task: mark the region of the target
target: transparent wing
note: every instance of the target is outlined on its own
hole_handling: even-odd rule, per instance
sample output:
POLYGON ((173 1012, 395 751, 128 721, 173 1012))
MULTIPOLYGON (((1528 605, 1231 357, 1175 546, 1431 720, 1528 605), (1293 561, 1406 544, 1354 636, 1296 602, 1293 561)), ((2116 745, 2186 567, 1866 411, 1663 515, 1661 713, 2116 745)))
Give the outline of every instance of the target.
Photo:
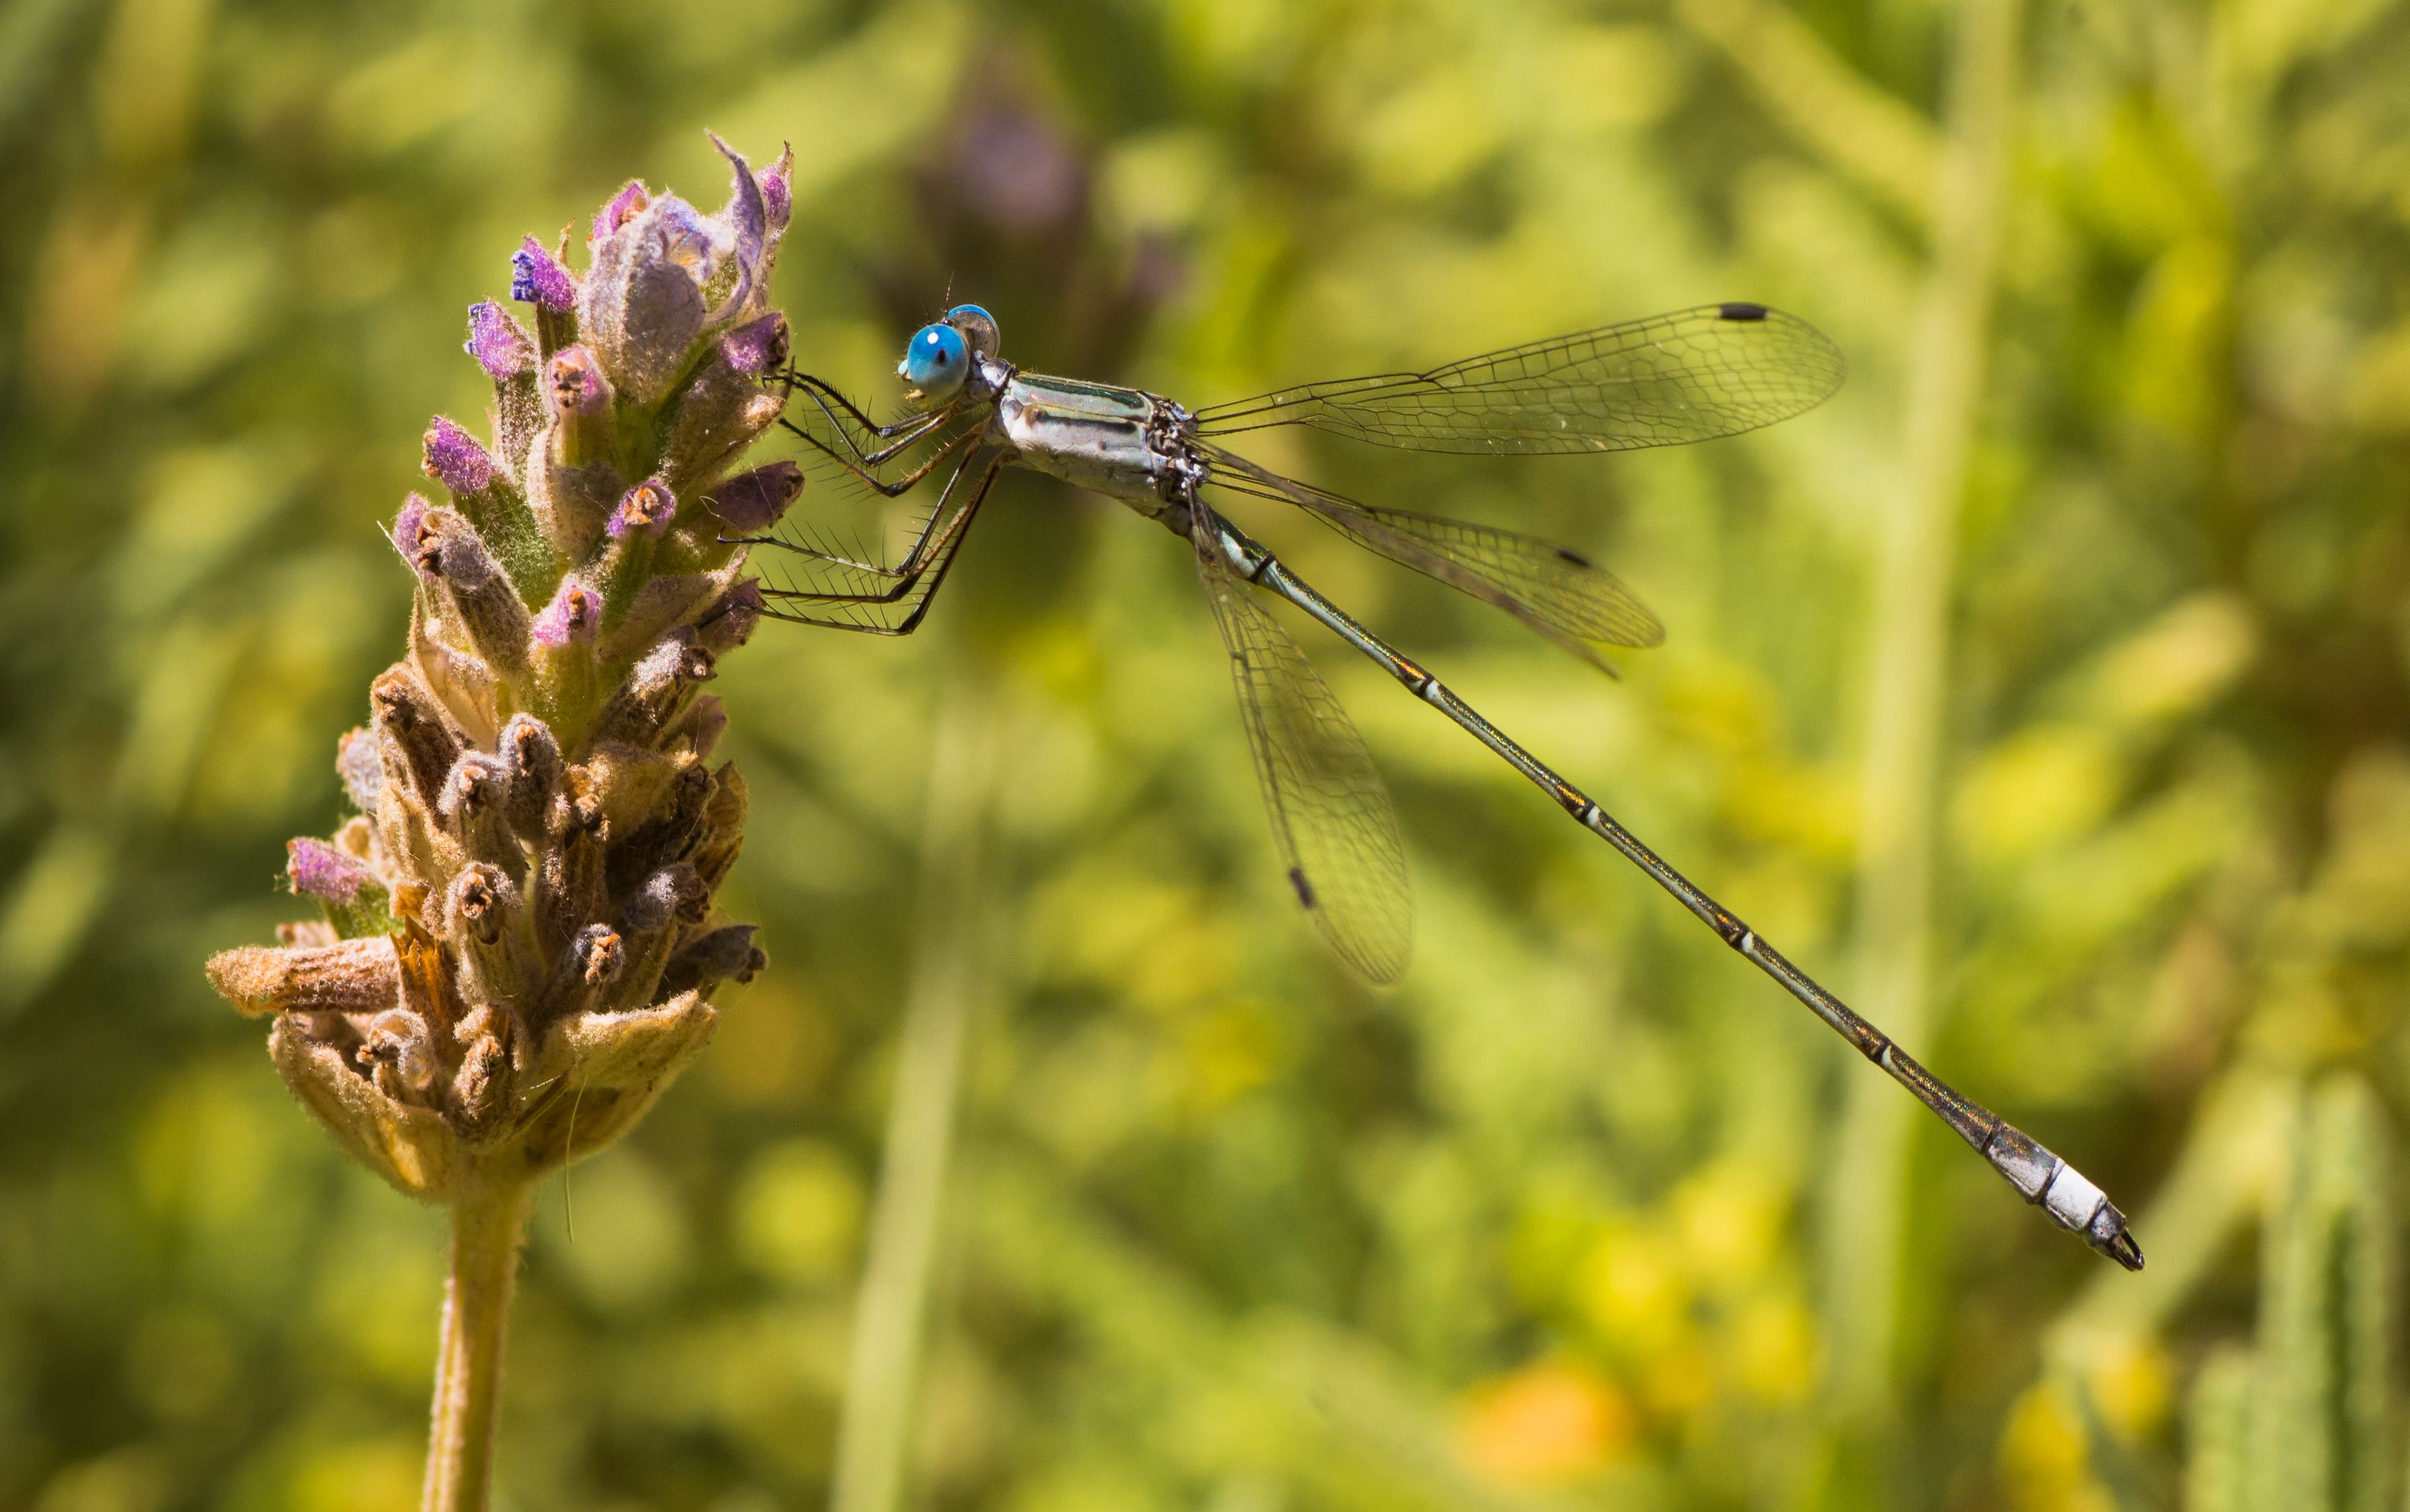
POLYGON ((1578 655, 1602 666, 1594 644, 1647 648, 1662 643, 1662 623, 1623 583, 1579 554, 1546 540, 1445 517, 1372 506, 1292 480, 1220 448, 1203 447, 1224 487, 1299 506, 1362 545, 1506 612, 1578 655))
POLYGON ((1197 435, 1226 435, 1270 426, 1303 425, 1370 443, 1423 451, 1483 454, 1532 454, 1610 451, 1696 442, 1765 426, 1810 409, 1840 387, 1846 368, 1838 349, 1813 326, 1757 304, 1726 303, 1668 313, 1516 347, 1418 373, 1396 373, 1310 384, 1196 412, 1197 435))
POLYGON ((1395 981, 1404 971, 1412 941, 1412 898, 1403 846, 1385 784, 1354 724, 1302 651, 1229 568, 1208 523, 1197 530, 1200 575, 1230 658, 1234 684, 1277 847, 1297 897, 1325 939, 1348 966, 1376 984, 1395 981))

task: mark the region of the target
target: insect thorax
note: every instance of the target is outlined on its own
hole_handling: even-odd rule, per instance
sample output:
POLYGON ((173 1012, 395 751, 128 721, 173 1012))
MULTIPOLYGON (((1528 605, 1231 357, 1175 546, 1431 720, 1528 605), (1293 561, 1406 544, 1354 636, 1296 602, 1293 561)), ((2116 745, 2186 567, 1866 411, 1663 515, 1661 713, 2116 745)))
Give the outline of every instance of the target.
POLYGON ((1169 401, 1138 390, 1022 373, 1014 375, 998 397, 994 426, 1000 440, 1023 465, 1123 502, 1147 517, 1162 519, 1178 511, 1192 493, 1198 463, 1182 432, 1183 411, 1169 401))

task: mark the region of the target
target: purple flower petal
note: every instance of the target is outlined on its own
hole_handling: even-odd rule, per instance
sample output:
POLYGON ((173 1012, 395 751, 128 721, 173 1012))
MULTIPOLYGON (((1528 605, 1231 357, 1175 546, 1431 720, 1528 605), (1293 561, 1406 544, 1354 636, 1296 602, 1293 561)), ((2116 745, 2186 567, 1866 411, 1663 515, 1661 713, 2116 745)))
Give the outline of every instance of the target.
POLYGON ((790 345, 790 330, 783 314, 774 313, 730 331, 720 342, 721 357, 736 371, 755 379, 773 374, 785 366, 790 345))
POLYGON ((580 344, 562 348, 551 358, 549 391, 555 414, 589 415, 601 413, 612 400, 611 385, 589 349, 580 344))
POLYGON ((356 902, 363 890, 379 884, 375 874, 359 859, 321 839, 303 837, 289 840, 287 872, 291 892, 347 906, 356 902))
POLYGON ((467 431, 446 417, 437 416, 423 439, 423 471, 441 482, 457 496, 481 493, 493 484, 499 469, 491 457, 467 431))
POLYGON ((565 578, 545 608, 533 620, 532 638, 537 644, 555 648, 591 642, 598 628, 602 607, 601 596, 579 579, 565 578))
POLYGON ((632 180, 596 214, 590 240, 599 242, 605 240, 645 209, 648 202, 648 196, 641 181, 632 180))
POLYGON ((417 562, 421 527, 427 514, 432 506, 423 495, 413 492, 407 495, 391 529, 390 537, 398 551, 415 570, 419 570, 417 562))
POLYGON ((715 147, 729 160, 734 172, 732 197, 721 217, 734 234, 738 269, 737 279, 726 300, 707 317, 712 323, 742 313, 748 307, 763 267, 768 235, 768 213, 764 196, 746 159, 714 133, 706 133, 715 147))
POLYGON ((497 383, 532 371, 539 353, 532 338, 502 306, 487 299, 470 306, 469 339, 464 348, 497 383))
POLYGON ((792 152, 791 146, 784 151, 778 163, 760 177, 759 182, 767 213, 768 227, 772 233, 782 232, 790 223, 791 214, 791 178, 792 152))
POLYGON ((638 532, 656 536, 669 524, 675 512, 676 499, 664 482, 657 477, 649 478, 629 489, 606 524, 606 533, 615 541, 638 532))
POLYGON ((547 253, 532 236, 526 237, 522 249, 513 255, 511 295, 515 300, 535 303, 545 309, 559 312, 573 310, 577 297, 576 281, 565 267, 547 253))

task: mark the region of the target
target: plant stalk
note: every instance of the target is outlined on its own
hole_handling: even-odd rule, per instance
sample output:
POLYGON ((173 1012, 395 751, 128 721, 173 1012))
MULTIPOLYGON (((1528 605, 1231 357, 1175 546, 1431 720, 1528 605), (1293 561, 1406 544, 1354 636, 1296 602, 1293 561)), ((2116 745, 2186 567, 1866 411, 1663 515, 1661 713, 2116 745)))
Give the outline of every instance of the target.
POLYGON ((490 1505, 490 1483, 508 1311, 533 1188, 526 1183, 479 1188, 452 1208, 447 1277, 421 1512, 484 1512, 490 1505))
POLYGON ((994 701, 965 679, 946 692, 937 732, 922 857, 923 897, 898 1064, 840 1421, 831 1505, 833 1512, 894 1512, 907 1498, 911 1439, 940 1226, 945 1212, 965 1043, 973 1013, 982 995, 982 834, 993 797, 994 701))
MULTIPOLYGON (((1936 812, 1940 802, 1958 528, 1980 409, 2014 126, 2021 0, 1977 0, 1958 10, 1931 267, 1922 301, 1906 425, 1905 457, 1879 584, 1860 858, 1858 994, 1863 1010, 1913 1053, 1930 1051, 1936 812)), ((1851 1077, 1844 1148, 1851 1152, 1836 1183, 1827 1243, 1827 1399, 1840 1416, 1877 1424, 1895 1412, 1912 1104, 1880 1077, 1851 1077)))

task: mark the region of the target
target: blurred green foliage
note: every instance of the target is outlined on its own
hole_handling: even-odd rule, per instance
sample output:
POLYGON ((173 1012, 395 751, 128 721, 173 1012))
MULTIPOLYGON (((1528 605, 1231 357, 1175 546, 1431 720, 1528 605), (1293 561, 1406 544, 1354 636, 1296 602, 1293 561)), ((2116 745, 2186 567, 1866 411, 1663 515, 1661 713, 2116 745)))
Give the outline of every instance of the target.
MULTIPOLYGON (((759 1509, 825 1497, 906 1000, 974 981, 907 1487, 925 1505, 1005 1508, 2143 1507, 2184 1496, 2189 1392, 2194 1488, 2243 1484, 2256 1424, 2316 1406, 2254 1397, 2238 1344, 2313 1335, 2334 1286, 2397 1318, 2390 1277, 2303 1278, 2324 1238, 2251 1242, 2286 1201, 2298 1141, 2389 1142, 2410 1075, 2410 7, 2376 0, 2038 7, 2019 20, 1995 302, 1973 395, 1946 598, 1930 1003, 1912 1050, 2080 1164, 2129 1207, 2152 1269, 2127 1278, 2054 1230, 1925 1120, 1880 1190, 1899 1236, 1872 1395, 1836 1405, 1826 1374, 1860 1343, 1829 1233, 1844 1087, 1873 1073, 1640 878, 1372 671, 1323 658, 1391 777, 1415 855, 1423 931, 1405 985, 1376 998, 1325 957, 1286 900, 1185 551, 1114 506, 1010 478, 923 634, 902 643, 771 631, 722 677, 756 810, 734 911, 764 922, 773 969, 727 997, 722 1040, 632 1141, 544 1194, 515 1334, 500 1475, 511 1507, 759 1509), (939 730, 980 756, 943 770, 972 820, 924 827, 939 730), (2340 1069, 2373 1095, 2303 1122, 2303 1086, 2340 1069)), ((200 979, 200 959, 298 912, 274 885, 283 840, 337 817, 332 743, 399 644, 408 581, 376 532, 414 477, 425 416, 483 403, 461 312, 506 284, 505 256, 637 175, 709 202, 724 177, 701 131, 799 160, 780 291, 804 364, 883 404, 901 339, 951 291, 995 310, 1017 361, 1209 400, 1728 297, 1779 302, 1831 331, 1853 363, 1839 400, 1762 437, 1609 461, 1459 462, 1268 437, 1259 458, 1381 502, 1512 523, 1608 556, 1674 629, 1611 684, 1473 605, 1311 532, 1266 527, 1309 577, 1400 639, 1847 996, 1866 968, 1852 948, 1878 589, 1937 238, 1956 10, 1938 4, 1189 0, 319 7, 277 0, 12 0, 0 37, 0 1505, 65 1512, 410 1506, 435 1335, 441 1224, 335 1157, 200 979)), ((874 536, 901 523, 822 475, 802 514, 874 536)), ((2323 1474, 2354 1509, 2400 1497, 2391 1448, 2323 1474)), ((2341 1352, 2349 1413, 2382 1428, 2386 1353, 2341 1352)))

